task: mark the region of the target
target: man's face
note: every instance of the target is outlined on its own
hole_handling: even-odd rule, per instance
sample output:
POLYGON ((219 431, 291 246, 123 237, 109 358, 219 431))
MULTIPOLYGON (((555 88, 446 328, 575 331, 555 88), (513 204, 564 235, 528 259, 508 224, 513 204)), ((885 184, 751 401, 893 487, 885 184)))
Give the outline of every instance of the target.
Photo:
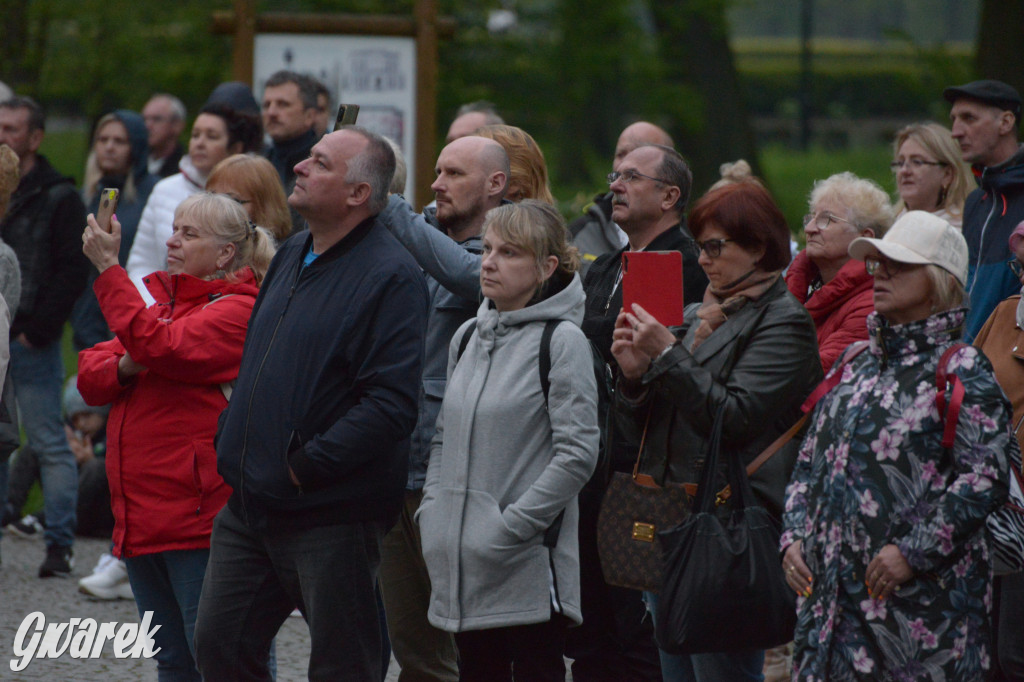
POLYGON ((978 164, 986 166, 999 164, 1004 159, 992 159, 993 155, 1000 143, 1001 133, 1000 129, 1004 112, 995 107, 974 100, 962 98, 953 103, 950 114, 952 126, 952 135, 959 143, 964 161, 973 164, 978 164))
POLYGON ((446 137, 446 144, 460 138, 472 135, 478 129, 486 124, 487 116, 482 112, 470 112, 458 117, 452 122, 446 137))
MULTIPOLYGON (((610 185, 610 189, 613 193, 612 219, 627 233, 645 228, 660 220, 667 210, 662 205, 666 198, 667 185, 645 177, 636 176, 630 183, 621 177, 610 185)), ((652 177, 659 177, 659 168, 663 159, 663 151, 650 146, 636 149, 625 156, 616 169, 619 172, 631 171, 652 177)))
POLYGON ((7 144, 23 160, 37 151, 43 136, 43 130, 30 130, 29 125, 30 113, 28 109, 22 108, 16 108, 0 107, 0 144, 7 144))
POLYGON ((436 178, 431 188, 435 193, 438 223, 443 227, 457 231, 466 225, 483 216, 487 210, 487 173, 480 163, 476 153, 478 147, 461 138, 443 148, 436 165, 436 178))
POLYGON ((150 100, 143 109, 142 114, 148 134, 148 144, 152 150, 161 148, 178 139, 183 129, 184 122, 175 117, 171 104, 166 98, 158 97, 150 100))
POLYGON ((265 88, 263 96, 262 111, 264 130, 275 142, 285 142, 294 139, 307 132, 314 124, 316 108, 304 108, 298 85, 290 82, 265 88))
POLYGON ((312 148, 310 157, 297 164, 294 168, 296 175, 295 187, 288 199, 289 204, 308 220, 339 220, 348 215, 350 208, 346 202, 354 185, 346 181, 349 161, 366 149, 368 142, 362 135, 352 131, 343 130, 326 135, 312 148))

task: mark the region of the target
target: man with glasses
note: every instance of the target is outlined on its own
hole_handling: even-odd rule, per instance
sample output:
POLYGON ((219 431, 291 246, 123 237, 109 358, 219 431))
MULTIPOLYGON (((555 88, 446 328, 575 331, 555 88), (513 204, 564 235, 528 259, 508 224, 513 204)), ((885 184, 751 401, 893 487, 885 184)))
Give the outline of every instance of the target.
MULTIPOLYGON (((599 423, 605 425, 610 396, 608 387, 614 385, 618 367, 610 351, 615 322, 622 305, 622 254, 626 251, 680 251, 683 256, 684 303, 702 302, 708 279, 698 263, 699 251, 683 220, 692 184, 692 175, 682 156, 669 146, 646 144, 624 154, 609 177, 612 219, 627 235, 628 245, 597 257, 583 281, 587 299, 582 329, 592 343, 599 383, 599 423)), ((601 680, 661 680, 660 665, 651 625, 638 591, 605 585, 596 548, 596 523, 605 480, 599 473, 579 495, 580 521, 579 530, 583 625, 569 630, 566 655, 574 659, 572 674, 577 682, 601 680)), ((613 470, 631 470, 638 444, 609 438, 603 433, 601 457, 607 458, 613 470)))
POLYGON ((951 104, 952 134, 960 146, 964 161, 970 163, 980 186, 967 197, 963 215, 963 233, 969 249, 969 272, 966 288, 970 298, 970 310, 966 319, 964 340, 970 342, 998 303, 1019 290, 1019 283, 1004 265, 1010 254, 1007 246, 1010 233, 1024 217, 1024 147, 1019 145, 1017 136, 1021 115, 1022 98, 1013 87, 999 81, 981 80, 957 87, 946 88, 943 95, 951 104))
POLYGON ((180 138, 185 126, 186 110, 180 99, 168 94, 160 93, 152 96, 141 111, 147 131, 149 149, 148 166, 149 172, 161 178, 165 178, 179 172, 178 164, 184 153, 180 138))
MULTIPOLYGON (((613 193, 607 190, 595 196, 593 202, 587 207, 584 215, 569 222, 569 228, 575 246, 579 249, 581 260, 581 276, 585 277, 590 266, 600 255, 621 249, 627 242, 625 235, 619 227, 611 219, 613 193)), ((612 169, 616 170, 623 158, 639 146, 649 144, 659 144, 668 147, 674 147, 672 139, 663 129, 649 122, 641 121, 629 125, 620 134, 616 146, 612 169)))

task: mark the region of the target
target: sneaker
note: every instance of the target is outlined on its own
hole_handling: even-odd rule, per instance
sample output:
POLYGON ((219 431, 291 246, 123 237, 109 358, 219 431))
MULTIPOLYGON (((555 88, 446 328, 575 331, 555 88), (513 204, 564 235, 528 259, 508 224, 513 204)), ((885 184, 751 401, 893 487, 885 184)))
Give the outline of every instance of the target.
POLYGON ((130 600, 134 599, 125 564, 121 561, 109 554, 103 554, 92 574, 79 580, 79 592, 98 599, 107 600, 125 599, 130 600))
POLYGON ((69 577, 74 564, 72 548, 58 545, 51 545, 47 547, 47 554, 45 559, 39 570, 39 578, 56 577, 69 577))
POLYGON ((26 539, 41 538, 45 529, 38 519, 32 515, 27 515, 19 520, 9 524, 4 528, 14 535, 26 539))

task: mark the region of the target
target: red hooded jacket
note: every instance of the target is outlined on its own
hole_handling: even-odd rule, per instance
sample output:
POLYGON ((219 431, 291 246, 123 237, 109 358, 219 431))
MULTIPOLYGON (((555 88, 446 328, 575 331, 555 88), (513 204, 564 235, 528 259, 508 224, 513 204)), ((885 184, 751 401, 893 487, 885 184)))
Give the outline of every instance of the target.
POLYGON ((92 405, 112 404, 107 427, 107 468, 115 526, 113 535, 114 555, 124 558, 164 551, 209 548, 213 520, 232 492, 218 473, 213 442, 219 415, 227 404, 222 385, 237 378, 248 321, 258 290, 252 272, 247 268, 236 273, 236 281, 203 280, 184 274, 155 273, 144 279, 157 302, 148 308, 122 267, 110 267, 99 276, 94 287, 100 306, 116 338, 80 352, 78 386, 85 401, 92 405), (122 386, 117 379, 117 363, 126 352, 147 369, 122 386))
POLYGON ((808 257, 806 251, 802 251, 793 260, 786 274, 786 282, 789 290, 807 309, 815 323, 823 369, 826 374, 844 349, 853 342, 868 339, 866 317, 874 310, 873 295, 873 278, 867 274, 863 261, 852 259, 842 266, 833 279, 809 295, 810 284, 819 277, 819 270, 808 257))

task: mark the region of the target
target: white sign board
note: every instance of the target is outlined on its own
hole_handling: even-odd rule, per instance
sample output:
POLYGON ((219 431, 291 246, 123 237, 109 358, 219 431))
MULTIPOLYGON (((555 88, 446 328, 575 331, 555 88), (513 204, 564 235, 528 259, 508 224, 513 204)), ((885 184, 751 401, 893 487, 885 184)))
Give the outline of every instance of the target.
POLYGON ((406 157, 408 173, 405 195, 412 198, 415 185, 416 113, 416 56, 414 39, 401 37, 285 34, 259 34, 255 36, 253 90, 260 102, 266 80, 275 72, 284 69, 313 76, 325 84, 331 93, 331 99, 335 109, 330 118, 329 130, 333 129, 338 103, 360 105, 357 124, 396 141, 406 157))

